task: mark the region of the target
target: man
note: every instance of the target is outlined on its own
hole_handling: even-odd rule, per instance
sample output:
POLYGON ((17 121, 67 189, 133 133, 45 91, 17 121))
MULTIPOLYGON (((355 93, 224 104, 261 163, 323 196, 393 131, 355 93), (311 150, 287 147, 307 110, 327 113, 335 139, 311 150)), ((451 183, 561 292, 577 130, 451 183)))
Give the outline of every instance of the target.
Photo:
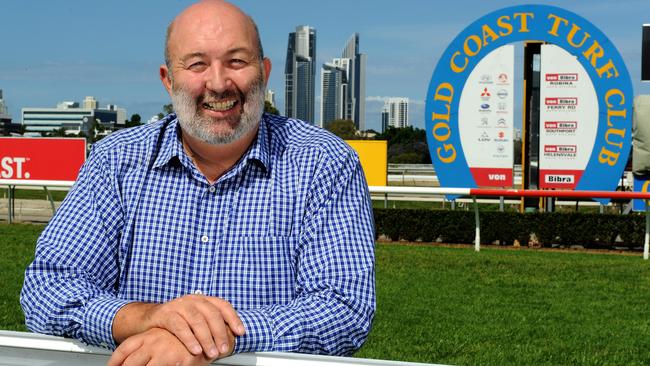
POLYGON ((95 145, 72 190, 38 241, 35 260, 27 269, 21 301, 31 331, 74 337, 90 344, 117 348, 108 364, 202 364, 235 352, 264 351, 290 351, 347 355, 360 347, 369 332, 375 307, 373 222, 367 187, 357 156, 346 144, 328 133, 303 122, 262 113, 263 93, 271 68, 270 60, 264 58, 257 28, 251 18, 230 3, 214 0, 191 5, 172 22, 167 33, 166 64, 160 67, 160 77, 172 100, 177 115, 171 114, 158 123, 115 133, 95 145))

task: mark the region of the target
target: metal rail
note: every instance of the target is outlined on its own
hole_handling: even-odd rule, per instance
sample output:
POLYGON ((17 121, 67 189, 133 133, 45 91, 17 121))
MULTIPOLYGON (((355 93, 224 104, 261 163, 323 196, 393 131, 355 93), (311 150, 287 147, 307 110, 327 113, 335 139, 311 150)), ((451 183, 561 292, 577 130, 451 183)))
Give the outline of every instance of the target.
POLYGON ((369 186, 370 193, 383 194, 417 194, 440 195, 450 195, 467 196, 472 197, 474 203, 475 217, 475 251, 480 251, 480 220, 478 206, 476 197, 481 196, 504 197, 552 197, 575 198, 598 198, 621 199, 641 199, 645 200, 645 206, 646 222, 644 242, 644 251, 643 256, 644 260, 648 260, 650 256, 650 208, 648 204, 650 197, 650 192, 613 191, 574 191, 500 189, 462 188, 426 187, 402 187, 380 186, 369 186))

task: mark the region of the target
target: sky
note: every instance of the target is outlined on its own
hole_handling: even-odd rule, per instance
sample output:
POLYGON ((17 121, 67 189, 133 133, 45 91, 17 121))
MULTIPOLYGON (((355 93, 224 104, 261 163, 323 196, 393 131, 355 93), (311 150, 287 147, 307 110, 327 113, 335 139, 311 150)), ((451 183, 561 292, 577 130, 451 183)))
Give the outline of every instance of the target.
MULTIPOLYGON (((159 66, 163 61, 163 48, 165 28, 176 14, 193 2, 185 0, 123 0, 101 1, 75 0, 3 0, 0 27, 0 88, 14 121, 20 122, 20 110, 25 107, 54 107, 61 101, 83 101, 85 96, 94 96, 102 106, 114 104, 127 109, 128 117, 137 112, 145 120, 162 111, 162 106, 170 101, 158 77, 159 66)), ((284 113, 284 68, 288 35, 298 25, 308 25, 317 29, 317 44, 316 123, 319 119, 320 83, 320 69, 323 63, 340 56, 343 46, 354 32, 360 33, 360 52, 367 54, 366 102, 366 128, 380 130, 380 115, 384 97, 408 97, 410 101, 410 124, 423 129, 425 95, 434 69, 440 56, 455 36, 475 20, 491 12, 505 7, 530 3, 526 1, 496 0, 487 1, 465 0, 444 1, 422 0, 402 0, 398 2, 383 0, 274 1, 243 0, 234 2, 253 17, 258 24, 266 56, 271 59, 273 66, 268 87, 275 92, 278 109, 284 113)), ((650 94, 650 83, 640 81, 641 57, 641 26, 650 22, 650 0, 597 0, 541 1, 535 3, 562 7, 585 18, 601 30, 616 46, 625 61, 632 80, 635 95, 650 94)))

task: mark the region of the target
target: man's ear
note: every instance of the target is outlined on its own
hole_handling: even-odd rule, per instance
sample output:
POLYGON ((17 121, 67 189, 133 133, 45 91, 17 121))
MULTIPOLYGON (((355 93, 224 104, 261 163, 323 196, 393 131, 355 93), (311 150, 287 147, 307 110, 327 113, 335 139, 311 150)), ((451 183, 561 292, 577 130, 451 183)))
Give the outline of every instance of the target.
POLYGON ((171 74, 168 68, 165 64, 164 64, 160 66, 159 73, 160 78, 165 88, 170 96, 172 93, 172 85, 171 74))
POLYGON ((264 72, 265 86, 268 82, 269 76, 270 76, 271 68, 272 68, 271 61, 270 59, 265 57, 262 62, 263 62, 264 70, 265 74, 264 72))

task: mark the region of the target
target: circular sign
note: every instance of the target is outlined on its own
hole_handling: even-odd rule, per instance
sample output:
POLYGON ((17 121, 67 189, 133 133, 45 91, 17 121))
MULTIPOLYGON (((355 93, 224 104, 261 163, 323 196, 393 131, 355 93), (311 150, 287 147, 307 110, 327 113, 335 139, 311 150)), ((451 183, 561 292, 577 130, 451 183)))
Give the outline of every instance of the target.
MULTIPOLYGON (((624 62, 616 48, 602 32, 588 21, 573 13, 557 7, 541 5, 524 5, 505 8, 483 16, 465 29, 455 38, 442 55, 433 73, 426 97, 425 120, 429 150, 441 186, 473 188, 477 185, 470 171, 461 143, 459 128, 459 103, 463 88, 470 74, 480 60, 499 47, 515 42, 530 40, 543 41, 558 46, 574 56, 584 68, 592 82, 597 98, 598 121, 594 145, 586 167, 576 186, 575 190, 614 190, 627 162, 631 145, 633 92, 630 77, 624 62)), ((508 96, 506 91, 496 90, 496 99, 508 96)), ((478 108, 491 109, 490 103, 484 101, 478 108)), ((499 77, 507 78, 505 74, 499 77)))

